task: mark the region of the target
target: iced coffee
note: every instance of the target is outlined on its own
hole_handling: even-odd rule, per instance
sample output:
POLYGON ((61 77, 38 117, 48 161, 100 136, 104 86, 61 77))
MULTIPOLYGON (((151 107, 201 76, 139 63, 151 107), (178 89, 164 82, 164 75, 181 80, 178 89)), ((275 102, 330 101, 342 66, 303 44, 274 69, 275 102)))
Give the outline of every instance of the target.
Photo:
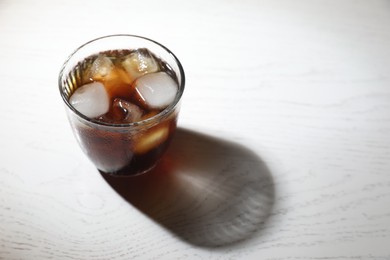
POLYGON ((107 49, 96 51, 91 50, 83 57, 76 59, 69 64, 69 60, 65 64, 60 76, 60 91, 67 106, 68 116, 76 137, 83 150, 99 170, 106 173, 121 175, 132 175, 146 172, 154 166, 167 148, 175 130, 179 108, 178 104, 184 88, 184 73, 179 62, 173 54, 164 47, 152 41, 141 37, 125 35, 104 37, 91 42, 83 46, 72 55, 70 59, 76 54, 89 46, 101 41, 108 43, 119 39, 120 44, 107 44, 107 49), (129 47, 123 49, 124 43, 127 39, 129 47), (134 38, 136 43, 132 45, 134 38))

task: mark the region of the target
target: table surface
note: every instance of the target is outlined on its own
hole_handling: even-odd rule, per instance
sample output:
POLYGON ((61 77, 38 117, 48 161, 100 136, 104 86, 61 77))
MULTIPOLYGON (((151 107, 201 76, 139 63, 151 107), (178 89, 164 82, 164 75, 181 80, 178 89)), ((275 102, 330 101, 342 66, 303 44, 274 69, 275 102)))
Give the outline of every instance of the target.
POLYGON ((259 1, 255 0, 231 1, 152 1, 0 0, 0 74, 2 91, 0 141, 0 259, 264 259, 281 260, 390 259, 390 1, 259 1), (146 36, 168 46, 181 60, 186 72, 186 89, 183 97, 178 131, 168 152, 156 170, 148 174, 131 178, 112 178, 101 175, 81 151, 70 129, 57 85, 59 69, 66 58, 76 47, 93 38, 114 33, 126 33, 146 36))

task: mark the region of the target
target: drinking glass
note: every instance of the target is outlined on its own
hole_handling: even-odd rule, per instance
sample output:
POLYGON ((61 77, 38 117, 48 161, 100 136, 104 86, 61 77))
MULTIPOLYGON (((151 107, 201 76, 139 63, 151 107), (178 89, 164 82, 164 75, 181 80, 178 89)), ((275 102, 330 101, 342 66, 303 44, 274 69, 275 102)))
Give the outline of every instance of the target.
POLYGON ((88 42, 81 46, 72 53, 65 62, 59 74, 59 90, 65 105, 67 115, 74 134, 82 150, 101 172, 116 175, 134 175, 147 172, 154 167, 169 145, 175 131, 180 107, 180 101, 184 90, 185 76, 181 63, 172 52, 158 42, 141 36, 120 34, 101 37, 88 42), (103 122, 93 118, 89 118, 78 111, 70 104, 69 98, 80 85, 81 77, 81 62, 87 58, 105 51, 116 50, 133 50, 145 47, 168 65, 178 85, 178 91, 173 102, 158 114, 144 120, 132 123, 115 124, 103 122))

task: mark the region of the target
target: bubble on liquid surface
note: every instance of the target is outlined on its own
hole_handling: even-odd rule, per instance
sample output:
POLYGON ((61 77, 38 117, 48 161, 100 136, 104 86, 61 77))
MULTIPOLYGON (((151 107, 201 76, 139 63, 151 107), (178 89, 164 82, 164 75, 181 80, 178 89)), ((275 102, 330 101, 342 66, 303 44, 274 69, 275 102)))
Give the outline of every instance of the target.
POLYGON ((70 104, 78 111, 86 116, 90 118, 94 118, 99 116, 108 112, 109 108, 109 98, 106 90, 103 84, 98 82, 94 82, 92 83, 86 84, 78 88, 72 95, 69 100, 70 104))
POLYGON ((148 50, 144 49, 139 49, 126 56, 123 62, 122 61, 122 65, 127 72, 128 73, 135 79, 147 73, 151 73, 156 72, 159 70, 159 66, 157 61, 156 61, 148 50))
POLYGON ((161 109, 166 107, 173 102, 176 96, 178 89, 178 85, 166 72, 162 72, 147 74, 137 79, 135 83, 135 88, 137 93, 139 97, 145 104, 148 108, 155 109, 161 109))

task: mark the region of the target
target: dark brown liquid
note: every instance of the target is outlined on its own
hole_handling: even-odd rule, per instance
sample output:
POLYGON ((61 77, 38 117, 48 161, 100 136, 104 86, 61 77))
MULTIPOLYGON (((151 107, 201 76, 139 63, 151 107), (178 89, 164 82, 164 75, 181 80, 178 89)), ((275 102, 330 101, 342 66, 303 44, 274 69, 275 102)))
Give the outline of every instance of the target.
MULTIPOLYGON (((139 152, 135 148, 140 141, 135 138, 128 138, 121 133, 114 133, 83 126, 76 128, 77 133, 80 137, 80 141, 82 146, 89 157, 97 166, 100 171, 113 174, 124 175, 131 175, 144 172, 153 167, 156 162, 166 150, 176 128, 176 118, 174 118, 166 122, 165 121, 163 127, 168 129, 166 136, 161 142, 139 152), (123 165, 121 168, 117 169, 117 165, 123 165)), ((158 125, 144 132, 139 133, 139 135, 148 134, 161 127, 158 125)))
MULTIPOLYGON (((126 131, 124 128, 112 126, 91 126, 83 124, 74 124, 75 133, 84 151, 95 164, 101 172, 120 175, 131 175, 144 172, 153 167, 166 149, 176 128, 177 115, 177 111, 173 110, 171 114, 158 121, 150 126, 141 127, 137 126, 132 130, 126 131)), ((109 111, 105 114, 93 119, 106 123, 120 125, 151 118, 159 113, 166 108, 154 109, 150 109, 136 94, 134 90, 134 81, 136 76, 129 74, 122 65, 125 58, 133 51, 125 50, 105 52, 89 57, 75 67, 73 74, 77 75, 76 86, 73 87, 73 92, 79 87, 85 84, 97 81, 103 83, 109 95, 111 105, 109 111), (110 73, 103 76, 91 74, 91 69, 99 55, 104 55, 109 58, 114 66, 110 73), (129 117, 130 110, 127 104, 137 105, 141 112, 141 116, 136 118, 129 117)), ((137 51, 146 52, 152 56, 158 67, 158 71, 162 71, 168 73, 177 83, 177 80, 167 64, 157 58, 145 49, 137 51)))

